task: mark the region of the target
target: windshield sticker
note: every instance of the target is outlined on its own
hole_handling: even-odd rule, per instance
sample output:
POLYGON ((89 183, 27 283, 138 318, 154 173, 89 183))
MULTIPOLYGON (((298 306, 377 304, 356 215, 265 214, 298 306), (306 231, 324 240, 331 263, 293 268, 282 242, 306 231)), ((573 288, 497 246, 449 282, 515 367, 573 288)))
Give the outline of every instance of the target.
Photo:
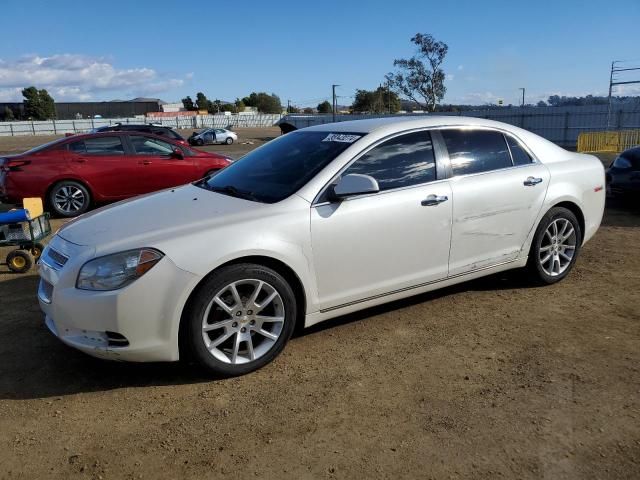
POLYGON ((362 137, 360 135, 346 134, 330 133, 327 137, 323 139, 323 142, 335 142, 348 143, 352 143, 362 137))

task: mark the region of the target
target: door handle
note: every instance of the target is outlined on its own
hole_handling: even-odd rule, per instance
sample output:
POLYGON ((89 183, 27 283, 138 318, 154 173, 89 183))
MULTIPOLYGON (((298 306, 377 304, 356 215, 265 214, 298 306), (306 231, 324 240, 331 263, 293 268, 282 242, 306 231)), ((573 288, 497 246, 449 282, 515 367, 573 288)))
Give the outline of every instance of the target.
POLYGON ((448 200, 448 196, 437 196, 432 194, 432 195, 427 196, 424 200, 421 201, 421 205, 424 206, 435 206, 448 200))
POLYGON ((542 178, 529 176, 524 182, 524 185, 527 186, 534 186, 542 182, 543 180, 542 178))

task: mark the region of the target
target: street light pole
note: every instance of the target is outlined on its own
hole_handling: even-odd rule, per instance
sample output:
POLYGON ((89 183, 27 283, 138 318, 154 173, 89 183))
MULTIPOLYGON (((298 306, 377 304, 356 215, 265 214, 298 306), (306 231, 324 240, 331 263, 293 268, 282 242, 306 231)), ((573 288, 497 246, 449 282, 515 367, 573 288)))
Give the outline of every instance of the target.
POLYGON ((522 90, 522 105, 520 106, 524 107, 525 105, 525 88, 519 88, 519 90, 522 90))
POLYGON ((332 108, 333 118, 333 122, 337 121, 336 120, 337 100, 335 91, 336 87, 341 86, 337 84, 333 84, 332 87, 332 93, 333 101, 332 108))

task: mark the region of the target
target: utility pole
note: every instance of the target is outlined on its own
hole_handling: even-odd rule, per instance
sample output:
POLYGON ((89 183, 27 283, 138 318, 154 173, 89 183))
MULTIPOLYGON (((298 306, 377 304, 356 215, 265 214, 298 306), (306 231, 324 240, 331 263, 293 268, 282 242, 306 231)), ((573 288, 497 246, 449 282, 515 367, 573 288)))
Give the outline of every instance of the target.
POLYGON ((390 87, 390 82, 387 78, 387 86, 388 112, 389 114, 393 113, 391 111, 391 106, 390 87))
POLYGON ((287 102, 287 114, 291 113, 290 106, 290 99, 288 99, 287 102))
POLYGON ((523 87, 519 88, 519 90, 522 90, 522 105, 520 106, 524 107, 525 105, 525 88, 521 88, 523 87))
POLYGON ((336 87, 341 86, 337 84, 333 84, 332 87, 332 94, 333 102, 332 106, 333 118, 333 122, 337 121, 336 120, 337 102, 336 92, 335 91, 336 87))

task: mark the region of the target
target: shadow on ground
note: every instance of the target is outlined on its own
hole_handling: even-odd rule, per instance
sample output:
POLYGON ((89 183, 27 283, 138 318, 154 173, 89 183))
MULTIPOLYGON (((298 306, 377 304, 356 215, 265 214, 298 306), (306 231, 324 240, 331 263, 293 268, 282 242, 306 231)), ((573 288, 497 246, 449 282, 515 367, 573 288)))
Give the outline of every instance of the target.
MULTIPOLYGON (((223 380, 211 376, 193 364, 185 362, 169 363, 124 363, 95 359, 64 345, 47 330, 35 298, 37 278, 33 276, 16 276, 5 279, 0 285, 0 294, 4 310, 0 322, 3 333, 0 339, 0 358, 4 359, 0 367, 0 399, 21 399, 40 398, 131 387, 158 386, 196 383, 223 380)), ((508 273, 489 277, 383 305, 337 318, 298 333, 297 337, 319 334, 340 325, 358 321, 393 310, 404 308, 445 296, 469 290, 497 290, 529 287, 518 274, 508 273)))

